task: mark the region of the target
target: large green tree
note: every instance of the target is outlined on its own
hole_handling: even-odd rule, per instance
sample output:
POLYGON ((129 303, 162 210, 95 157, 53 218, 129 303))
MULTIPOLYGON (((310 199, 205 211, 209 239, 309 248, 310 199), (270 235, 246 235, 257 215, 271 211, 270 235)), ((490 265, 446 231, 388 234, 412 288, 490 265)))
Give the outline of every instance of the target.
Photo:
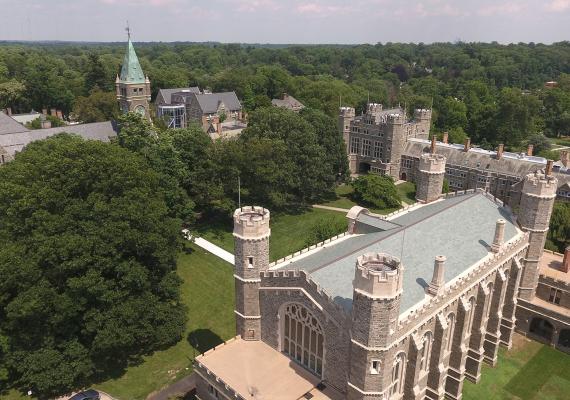
POLYGON ((24 390, 30 389, 40 398, 52 397, 89 384, 95 377, 101 378, 113 373, 141 355, 177 342, 185 328, 186 312, 179 299, 179 279, 175 272, 180 221, 169 216, 160 177, 142 158, 113 144, 107 144, 63 134, 41 141, 33 142, 10 163, 0 169, 0 330, 1 364, 6 367, 13 385, 24 390))
POLYGON ((387 176, 382 176, 375 174, 370 174, 361 176, 354 180, 352 184, 354 188, 354 197, 359 203, 380 209, 393 208, 399 208, 401 205, 401 198, 395 186, 393 179, 387 176))
POLYGON ((75 102, 73 109, 75 119, 84 123, 100 122, 117 119, 119 114, 119 109, 115 93, 109 92, 103 92, 96 87, 87 97, 78 97, 75 102))

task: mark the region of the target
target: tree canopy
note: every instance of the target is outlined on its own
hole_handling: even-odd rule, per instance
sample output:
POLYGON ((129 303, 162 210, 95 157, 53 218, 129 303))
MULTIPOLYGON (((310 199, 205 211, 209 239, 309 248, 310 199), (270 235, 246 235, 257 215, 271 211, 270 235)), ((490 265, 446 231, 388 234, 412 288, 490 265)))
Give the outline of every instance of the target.
POLYGON ((358 201, 359 203, 381 209, 392 208, 399 208, 401 205, 401 198, 395 186, 393 179, 387 176, 382 176, 374 174, 370 174, 359 177, 353 181, 352 185, 354 188, 354 196, 358 201))
POLYGON ((31 143, 10 163, 0 168, 0 242, 0 362, 8 371, 10 382, 24 390, 30 389, 41 398, 65 393, 125 366, 139 356, 179 341, 187 319, 184 307, 179 300, 179 279, 175 272, 180 221, 170 216, 161 185, 161 177, 139 156, 117 146, 62 134, 45 140, 31 143))

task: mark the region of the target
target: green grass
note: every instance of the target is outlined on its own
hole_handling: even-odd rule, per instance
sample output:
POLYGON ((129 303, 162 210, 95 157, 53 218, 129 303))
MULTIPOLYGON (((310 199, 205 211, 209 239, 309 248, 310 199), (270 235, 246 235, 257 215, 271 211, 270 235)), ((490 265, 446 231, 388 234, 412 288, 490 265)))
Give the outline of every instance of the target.
POLYGON ((143 363, 128 368, 122 376, 93 386, 104 391, 121 400, 138 400, 146 399, 147 395, 168 385, 188 374, 192 371, 192 360, 194 356, 230 338, 235 335, 233 270, 231 265, 193 245, 188 245, 189 254, 181 253, 178 260, 178 273, 183 281, 181 296, 188 309, 188 321, 185 334, 180 342, 167 350, 156 352, 144 358, 143 363), (197 344, 197 352, 190 343, 190 339, 197 344))
POLYGON ((568 355, 540 343, 519 337, 520 345, 509 351, 500 348, 498 364, 494 369, 484 364, 481 381, 476 385, 466 381, 464 386, 463 395, 464 400, 488 399, 507 400, 540 400, 544 399, 557 400, 567 399, 570 392, 570 371, 568 367, 570 359, 568 355))
MULTIPOLYGON (((271 214, 270 260, 273 261, 286 256, 305 247, 307 237, 310 229, 317 221, 325 218, 329 218, 341 222, 345 222, 345 214, 333 211, 318 209, 310 209, 298 214, 271 214)), ((232 253, 234 252, 234 243, 232 233, 232 222, 229 217, 227 220, 209 221, 203 224, 199 224, 195 231, 200 236, 232 253)))
POLYGON ((563 137, 561 138, 550 138, 551 142, 554 144, 562 146, 570 146, 570 137, 563 137))
MULTIPOLYGON (((327 206, 348 209, 358 204, 352 199, 353 186, 344 184, 337 187, 335 191, 336 196, 337 197, 321 204, 327 206)), ((405 182, 395 186, 403 202, 407 204, 413 204, 416 202, 415 195, 415 184, 411 182, 405 182)), ((387 214, 396 210, 395 208, 385 209, 379 209, 367 207, 371 212, 379 214, 387 214)))

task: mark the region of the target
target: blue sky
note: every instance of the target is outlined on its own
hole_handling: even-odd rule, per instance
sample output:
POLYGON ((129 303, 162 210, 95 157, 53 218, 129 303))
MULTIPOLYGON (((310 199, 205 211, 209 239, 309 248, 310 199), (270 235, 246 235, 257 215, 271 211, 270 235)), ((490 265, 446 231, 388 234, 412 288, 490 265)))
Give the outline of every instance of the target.
POLYGON ((65 40, 88 41, 120 41, 125 39, 124 27, 129 19, 135 41, 206 41, 268 43, 352 43, 457 41, 539 42, 548 43, 570 39, 570 0, 363 0, 114 0, 0 0, 0 40, 65 40))

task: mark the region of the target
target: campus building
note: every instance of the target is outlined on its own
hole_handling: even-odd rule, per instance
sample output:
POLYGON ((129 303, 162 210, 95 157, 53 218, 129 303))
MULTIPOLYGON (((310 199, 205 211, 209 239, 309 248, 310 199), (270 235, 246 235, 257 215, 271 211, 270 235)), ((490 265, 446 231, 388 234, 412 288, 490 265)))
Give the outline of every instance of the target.
POLYGON ((482 363, 496 365, 499 346, 511 348, 515 330, 554 344, 567 352, 570 333, 568 256, 557 264, 560 254, 542 254, 557 187, 557 179, 552 173, 552 164, 523 178, 518 216, 507 205, 484 190, 474 189, 441 195, 447 158, 434 150, 421 154, 416 173, 418 203, 386 216, 373 215, 363 207, 354 207, 347 213, 347 229, 345 233, 271 263, 269 262, 270 212, 262 207, 243 207, 234 212, 235 264, 235 312, 237 337, 195 358, 195 370, 198 375, 197 394, 199 399, 347 399, 351 400, 404 399, 461 399, 464 380, 480 381, 482 363))
MULTIPOLYGON (((430 151, 429 137, 431 121, 431 110, 415 110, 413 119, 407 119, 405 110, 398 108, 384 110, 380 104, 369 104, 364 115, 356 116, 354 107, 341 107, 339 113, 339 131, 345 140, 350 170, 354 174, 371 172, 390 176, 396 179, 417 182, 421 154, 430 151)), ((523 181, 527 174, 542 170, 546 167, 547 159, 533 155, 533 149, 530 145, 526 153, 513 153, 504 151, 504 145, 499 145, 496 151, 490 151, 472 146, 468 138, 464 144, 448 144, 448 135, 444 133, 442 142, 435 142, 435 153, 446 157, 446 165, 445 176, 452 191, 475 189, 482 189, 498 197, 512 206, 516 206, 520 200, 523 181)), ((558 199, 570 200, 570 157, 568 152, 562 151, 560 162, 554 163, 553 170, 558 180, 558 199)))

